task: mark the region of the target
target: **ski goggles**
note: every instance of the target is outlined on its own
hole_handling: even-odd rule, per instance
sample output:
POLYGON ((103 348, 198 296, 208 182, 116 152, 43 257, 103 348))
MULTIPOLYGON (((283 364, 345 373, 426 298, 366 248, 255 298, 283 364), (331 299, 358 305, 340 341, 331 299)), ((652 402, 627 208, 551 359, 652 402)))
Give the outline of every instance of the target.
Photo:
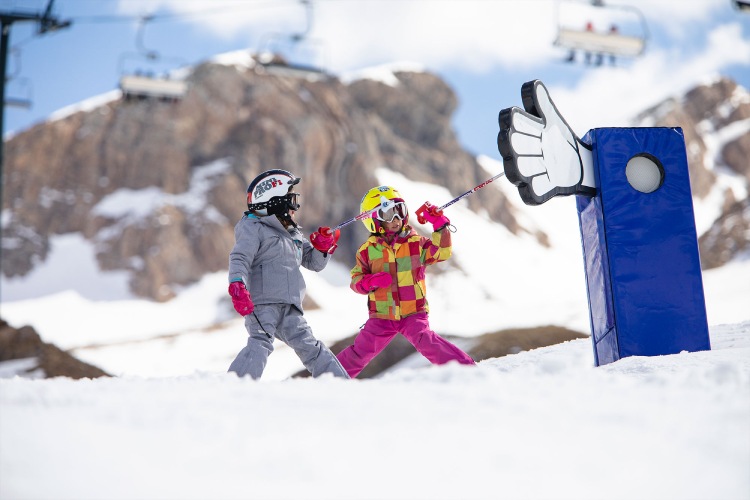
POLYGON ((391 223, 397 216, 402 222, 407 217, 408 211, 405 202, 397 202, 384 209, 382 208, 378 209, 375 215, 377 219, 381 221, 391 223))
POLYGON ((290 211, 298 211, 301 205, 299 203, 301 195, 298 193, 290 192, 283 196, 273 196, 270 200, 248 205, 248 210, 253 211, 267 209, 269 214, 276 215, 282 215, 290 211))
POLYGON ((286 195, 286 198, 288 209, 296 211, 299 210, 300 206, 301 206, 299 202, 301 197, 300 193, 291 192, 286 195))

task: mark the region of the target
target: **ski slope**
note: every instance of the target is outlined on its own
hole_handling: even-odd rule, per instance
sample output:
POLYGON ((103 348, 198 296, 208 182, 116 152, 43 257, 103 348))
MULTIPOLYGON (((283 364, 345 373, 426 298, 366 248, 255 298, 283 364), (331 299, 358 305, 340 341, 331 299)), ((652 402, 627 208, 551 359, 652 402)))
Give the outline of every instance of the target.
POLYGON ((750 322, 711 327, 712 351, 649 358, 631 357, 600 368, 593 367, 590 340, 584 339, 479 363, 476 367, 449 365, 402 369, 378 379, 346 381, 329 377, 258 382, 228 374, 204 373, 173 377, 126 377, 76 381, 65 379, 30 380, 17 378, 0 381, 0 499, 345 499, 652 499, 748 499, 750 493, 750 322))

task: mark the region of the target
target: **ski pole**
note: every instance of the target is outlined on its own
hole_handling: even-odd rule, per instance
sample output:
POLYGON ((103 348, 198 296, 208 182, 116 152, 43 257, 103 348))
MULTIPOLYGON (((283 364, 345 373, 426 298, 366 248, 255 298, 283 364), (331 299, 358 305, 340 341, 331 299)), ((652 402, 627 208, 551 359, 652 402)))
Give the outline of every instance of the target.
POLYGON ((368 218, 373 217, 378 210, 382 208, 387 210, 390 205, 395 203, 390 200, 388 200, 383 202, 379 205, 367 211, 361 213, 356 216, 349 219, 339 224, 332 229, 331 232, 335 232, 338 228, 339 229, 356 221, 359 221, 368 218))
POLYGON ((374 212, 378 210, 379 206, 371 210, 366 211, 339 224, 332 229, 332 232, 337 230, 350 224, 356 221, 362 220, 371 217, 374 213, 374 212))
MULTIPOLYGON (((332 228, 331 233, 356 221, 358 221, 372 217, 380 208, 387 209, 390 201, 388 200, 370 210, 361 213, 343 222, 332 228)), ((505 175, 504 172, 500 172, 500 173, 485 181, 455 198, 439 208, 438 210, 442 210, 448 207, 484 187, 495 180, 505 175)), ((423 211, 417 211, 417 216, 420 223, 424 223, 423 216, 422 217, 423 211)))
MULTIPOLYGON (((441 211, 489 184, 495 180, 505 175, 504 171, 503 171, 489 179, 469 190, 445 204, 438 208, 437 211, 441 211)), ((423 215, 425 210, 421 207, 417 210, 416 214, 419 222, 423 224, 426 222, 423 215)))

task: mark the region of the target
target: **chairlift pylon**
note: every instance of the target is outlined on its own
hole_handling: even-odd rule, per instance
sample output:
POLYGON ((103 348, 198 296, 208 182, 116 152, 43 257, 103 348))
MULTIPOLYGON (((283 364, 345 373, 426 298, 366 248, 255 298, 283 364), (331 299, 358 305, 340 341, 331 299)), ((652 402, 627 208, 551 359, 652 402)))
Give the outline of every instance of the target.
POLYGON ((596 55, 600 63, 603 56, 607 56, 613 60, 617 57, 634 58, 643 54, 649 34, 646 20, 640 10, 628 5, 605 4, 603 0, 592 0, 585 2, 566 0, 561 0, 557 6, 557 36, 554 45, 571 50, 568 61, 573 61, 575 51, 581 51, 588 56, 596 55), (604 30, 595 27, 590 18, 577 18, 574 25, 563 22, 562 15, 563 5, 583 5, 588 4, 591 8, 588 13, 597 14, 599 18, 622 19, 623 15, 627 24, 636 26, 635 31, 629 30, 625 32, 617 22, 610 20, 604 30))
POLYGON ((119 87, 125 100, 133 100, 154 99, 172 102, 182 99, 187 90, 187 84, 184 80, 172 78, 167 72, 157 76, 152 70, 144 70, 140 69, 126 74, 124 67, 124 63, 127 59, 145 61, 152 65, 156 62, 169 60, 183 62, 178 58, 164 58, 157 51, 146 48, 144 41, 144 34, 146 23, 152 20, 154 16, 144 16, 140 18, 136 38, 137 53, 125 53, 120 58, 120 72, 119 87))
POLYGON ((256 59, 263 71, 276 75, 311 80, 329 79, 330 75, 323 69, 307 63, 291 60, 283 54, 298 52, 301 46, 309 48, 316 44, 323 43, 309 36, 312 30, 313 8, 311 0, 298 0, 305 8, 306 25, 303 31, 289 35, 274 33, 267 34, 262 39, 260 45, 260 52, 256 59))

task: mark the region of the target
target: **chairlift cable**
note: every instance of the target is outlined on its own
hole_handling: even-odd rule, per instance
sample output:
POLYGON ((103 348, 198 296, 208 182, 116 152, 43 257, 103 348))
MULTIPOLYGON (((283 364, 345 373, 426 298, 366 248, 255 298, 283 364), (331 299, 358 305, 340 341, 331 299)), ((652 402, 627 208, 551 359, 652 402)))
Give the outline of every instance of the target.
MULTIPOLYGON (((245 1, 243 6, 215 5, 209 8, 199 9, 183 12, 140 15, 98 15, 74 17, 70 19, 78 23, 97 24, 118 23, 116 22, 128 23, 141 20, 145 18, 150 22, 163 22, 178 21, 184 19, 189 19, 198 16, 204 16, 226 14, 228 9, 250 10, 264 8, 278 8, 281 2, 278 1, 262 0, 262 3, 248 4, 245 1)), ((285 3, 291 4, 297 0, 287 0, 285 3)))
MULTIPOLYGON (((167 22, 188 19, 198 16, 217 15, 226 14, 228 9, 235 9, 248 10, 264 8, 278 8, 282 2, 278 0, 261 0, 251 3, 246 0, 217 0, 213 7, 182 12, 155 14, 150 15, 150 21, 159 22, 167 22), (221 1, 221 5, 215 4, 221 1)), ((77 16, 69 18, 74 22, 88 24, 129 23, 145 17, 141 15, 106 15, 77 16)), ((439 1, 445 3, 464 3, 468 2, 487 3, 504 3, 519 0, 377 0, 381 2, 408 2, 412 3, 421 2, 425 3, 439 1)), ((314 0, 318 3, 337 3, 360 2, 364 0, 314 0)), ((289 4, 298 2, 309 3, 309 0, 287 0, 282 3, 289 4)), ((675 0, 650 0, 654 3, 672 2, 675 0)), ((702 0, 682 0, 698 2, 702 0)), ((546 0, 536 0, 541 2, 546 0)))

